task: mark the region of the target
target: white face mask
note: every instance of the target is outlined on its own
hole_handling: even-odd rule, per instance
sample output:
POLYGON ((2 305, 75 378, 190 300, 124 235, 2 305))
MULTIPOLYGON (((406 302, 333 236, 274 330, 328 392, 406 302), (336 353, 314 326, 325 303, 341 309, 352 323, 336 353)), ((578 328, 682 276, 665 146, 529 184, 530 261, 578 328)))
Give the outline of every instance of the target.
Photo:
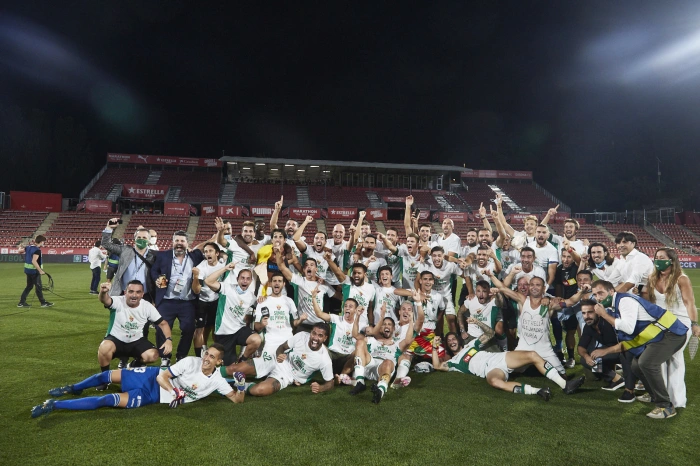
POLYGON ((149 241, 151 245, 156 245, 157 241, 157 237, 151 237, 149 241))

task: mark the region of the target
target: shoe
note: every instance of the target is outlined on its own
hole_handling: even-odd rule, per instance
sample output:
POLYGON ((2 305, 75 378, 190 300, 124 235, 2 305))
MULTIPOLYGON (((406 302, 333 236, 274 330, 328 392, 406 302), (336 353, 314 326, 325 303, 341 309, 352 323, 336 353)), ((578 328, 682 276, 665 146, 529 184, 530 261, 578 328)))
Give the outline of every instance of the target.
POLYGON ((233 375, 234 387, 235 387, 237 391, 241 392, 245 390, 245 375, 241 372, 235 372, 233 375))
POLYGON ((575 360, 574 358, 570 358, 564 365, 565 368, 570 369, 575 367, 575 360))
POLYGON ((583 384, 585 380, 585 376, 580 376, 580 377, 567 381, 564 389, 564 393, 568 395, 573 393, 583 384))
POLYGON ((537 392, 537 395, 541 397, 545 401, 549 401, 552 397, 552 393, 549 387, 544 387, 537 392))
POLYGON ((170 358, 161 358, 161 363, 160 367, 162 368, 169 367, 170 365, 170 358))
POLYGON ((336 375, 336 378, 338 385, 353 385, 353 383, 351 377, 347 374, 340 374, 336 375))
POLYGON ((131 362, 127 364, 126 368, 128 369, 132 369, 145 366, 142 359, 138 358, 131 361, 131 362))
POLYGON ((68 386, 57 387, 49 390, 49 395, 53 397, 58 397, 69 394, 76 395, 80 395, 82 392, 82 390, 75 390, 72 385, 66 385, 68 386))
POLYGON ((409 377, 402 377, 404 378, 399 378, 395 379, 391 386, 392 389, 396 389, 408 386, 411 382, 411 378, 409 377))
POLYGON ((100 294, 96 291, 90 291, 89 294, 94 295, 100 294))
POLYGON ((645 416, 655 419, 663 419, 675 416, 677 413, 674 407, 672 406, 667 408, 663 408, 657 407, 645 416))
POLYGON ((645 387, 643 383, 640 381, 638 381, 635 385, 635 391, 645 391, 645 387))
POLYGON ((358 381, 355 386, 352 390, 350 390, 349 394, 354 396, 366 390, 366 385, 362 382, 358 381))
POLYGON ((52 412, 54 408, 55 400, 49 399, 43 403, 32 408, 31 413, 31 417, 34 418, 38 417, 42 415, 47 415, 52 412))
POLYGON ((46 301, 47 302, 42 303, 40 307, 44 308, 51 307, 55 304, 54 303, 46 301))
POLYGON ((25 302, 21 302, 17 304, 18 309, 19 308, 30 308, 31 306, 31 305, 25 302))
POLYGON ((636 397, 636 401, 637 400, 644 403, 650 403, 652 402, 652 398, 650 394, 648 393, 643 393, 645 394, 636 397))
POLYGON ((124 359, 120 359, 117 368, 118 370, 125 369, 129 367, 128 360, 128 358, 122 358, 124 359))
POLYGON ((104 383, 106 384, 102 384, 95 387, 95 390, 100 391, 104 391, 108 389, 109 385, 108 383, 104 383))
POLYGON ((602 387, 603 390, 612 391, 614 391, 618 389, 623 387, 625 383, 624 379, 621 376, 620 379, 616 382, 612 381, 606 386, 602 387))
POLYGON ((619 402, 624 403, 630 403, 634 402, 636 398, 633 392, 627 391, 629 390, 624 390, 622 394, 618 399, 619 402))
POLYGON ((376 384, 371 387, 371 391, 373 392, 373 397, 372 402, 375 404, 379 404, 381 401, 384 394, 384 392, 379 388, 377 384, 376 384))

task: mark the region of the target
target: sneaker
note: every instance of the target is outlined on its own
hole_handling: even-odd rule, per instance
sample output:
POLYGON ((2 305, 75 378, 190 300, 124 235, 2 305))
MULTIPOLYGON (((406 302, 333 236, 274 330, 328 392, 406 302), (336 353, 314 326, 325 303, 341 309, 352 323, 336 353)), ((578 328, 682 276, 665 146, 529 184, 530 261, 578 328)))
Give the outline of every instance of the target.
POLYGON ((384 394, 384 392, 379 388, 377 384, 376 384, 371 387, 371 391, 373 392, 373 396, 372 401, 375 404, 379 404, 381 401, 384 394))
POLYGON ((537 392, 537 395, 541 397, 544 401, 548 401, 552 398, 552 394, 550 388, 548 387, 544 387, 537 392))
POLYGON ((89 294, 94 295, 100 294, 96 291, 90 291, 89 294))
POLYGON ((161 358, 161 363, 160 367, 162 368, 169 367, 170 365, 170 358, 161 358))
POLYGON ((54 303, 46 301, 47 302, 42 303, 41 306, 43 308, 51 307, 55 304, 54 303))
POLYGON ((47 415, 52 412, 54 408, 55 400, 49 399, 43 403, 32 408, 31 413, 31 417, 34 418, 38 417, 42 415, 47 415))
POLYGON ((573 393, 583 384, 585 380, 585 376, 580 376, 580 377, 567 381, 564 389, 564 393, 568 395, 573 393))
POLYGON ((366 385, 362 382, 358 381, 355 386, 349 393, 351 395, 356 395, 366 390, 366 385))
POLYGON ((95 390, 100 391, 104 391, 108 389, 109 385, 108 383, 104 383, 104 384, 99 385, 95 387, 95 390))
POLYGON ((53 397, 58 397, 69 394, 76 395, 80 395, 82 392, 82 390, 75 390, 72 384, 67 386, 57 387, 49 390, 49 395, 53 397))
POLYGON ((17 304, 18 309, 19 308, 30 308, 31 306, 31 305, 25 302, 21 302, 17 304))
POLYGON ((347 374, 339 374, 337 375, 336 376, 336 380, 339 386, 340 385, 353 385, 353 383, 351 377, 347 374))
POLYGON ((565 368, 570 369, 575 367, 575 359, 573 358, 569 358, 565 365, 565 368))
POLYGON ((645 387, 643 383, 640 381, 638 381, 635 385, 635 391, 645 391, 645 387))
POLYGON ((391 386, 392 389, 396 389, 408 386, 411 382, 411 378, 409 377, 402 377, 404 378, 399 378, 395 379, 391 386))
POLYGON ((621 376, 618 381, 612 381, 606 386, 602 387, 603 390, 612 391, 614 391, 620 388, 624 387, 625 382, 623 378, 621 376))
POLYGON ((235 387, 237 391, 241 392, 245 390, 245 375, 241 372, 235 372, 233 375, 234 387, 235 387))
POLYGON ((618 399, 619 402, 624 403, 630 403, 634 402, 636 398, 633 392, 627 391, 629 390, 624 390, 622 394, 618 399))
POLYGON ((650 394, 648 393, 643 393, 645 394, 636 397, 636 401, 637 400, 644 403, 650 403, 652 402, 652 398, 650 394))
POLYGON ((674 407, 672 406, 667 408, 663 408, 657 407, 645 416, 655 419, 663 419, 675 416, 677 413, 674 407))

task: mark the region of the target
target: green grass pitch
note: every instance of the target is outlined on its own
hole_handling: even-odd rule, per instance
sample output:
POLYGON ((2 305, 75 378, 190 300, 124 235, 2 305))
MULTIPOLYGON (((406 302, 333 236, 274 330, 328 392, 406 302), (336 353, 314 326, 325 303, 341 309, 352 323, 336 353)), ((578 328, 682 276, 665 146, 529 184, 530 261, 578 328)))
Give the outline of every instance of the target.
MULTIPOLYGON (((350 397, 346 386, 321 395, 312 395, 308 386, 289 388, 268 398, 248 397, 243 405, 235 405, 219 395, 173 410, 162 404, 133 410, 106 409, 77 412, 59 411, 38 419, 30 419, 30 408, 48 398, 48 388, 74 382, 99 371, 95 353, 107 326, 107 314, 94 295, 88 295, 90 274, 87 264, 47 264, 46 269, 54 276, 56 292, 67 299, 49 295, 55 307, 43 310, 34 296, 29 311, 15 307, 25 282, 21 264, 0 264, 0 464, 4 465, 259 464, 442 464, 501 464, 566 465, 588 464, 681 465, 698 464, 695 442, 700 414, 700 360, 690 362, 686 352, 688 404, 675 418, 659 422, 643 416, 652 406, 640 403, 622 404, 615 401, 620 392, 610 393, 600 389, 603 383, 589 379, 578 394, 567 396, 545 378, 518 378, 535 386, 550 385, 556 396, 548 404, 535 396, 518 396, 490 388, 483 379, 455 373, 410 374, 414 381, 409 388, 389 392, 380 405, 372 405, 370 390, 357 397, 350 397)), ((700 274, 692 269, 688 274, 700 290, 700 274)), ((173 337, 177 343, 180 333, 176 324, 173 337)), ((569 373, 580 374, 583 369, 578 365, 569 373)), ((97 394, 89 389, 84 395, 97 394)))

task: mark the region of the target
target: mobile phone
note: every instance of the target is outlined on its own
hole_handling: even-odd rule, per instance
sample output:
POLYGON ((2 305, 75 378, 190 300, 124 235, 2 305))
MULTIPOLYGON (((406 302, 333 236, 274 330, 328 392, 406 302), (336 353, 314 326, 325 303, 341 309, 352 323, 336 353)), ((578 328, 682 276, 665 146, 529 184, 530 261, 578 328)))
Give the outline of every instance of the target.
POLYGON ((421 209, 417 208, 415 210, 415 216, 416 218, 420 218, 420 210, 421 209))

